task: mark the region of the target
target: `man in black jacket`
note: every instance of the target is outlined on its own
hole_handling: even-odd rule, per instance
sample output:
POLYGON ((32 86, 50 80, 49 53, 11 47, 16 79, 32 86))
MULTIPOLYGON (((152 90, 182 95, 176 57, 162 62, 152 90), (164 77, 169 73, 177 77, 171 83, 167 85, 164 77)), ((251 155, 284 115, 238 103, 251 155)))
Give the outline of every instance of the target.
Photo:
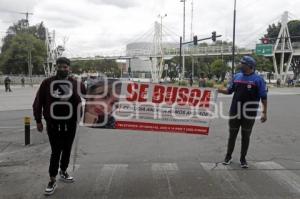
POLYGON ((67 172, 72 145, 74 140, 77 126, 81 116, 81 94, 85 94, 85 89, 83 84, 74 79, 69 77, 70 67, 70 60, 64 57, 62 57, 57 59, 56 63, 57 67, 57 74, 44 80, 41 84, 34 101, 33 108, 34 117, 36 121, 38 131, 43 132, 42 113, 46 122, 47 130, 52 152, 50 160, 49 171, 50 181, 45 191, 46 196, 54 193, 55 188, 57 187, 56 178, 60 166, 60 170, 59 172, 61 180, 68 182, 73 182, 74 180, 67 172))

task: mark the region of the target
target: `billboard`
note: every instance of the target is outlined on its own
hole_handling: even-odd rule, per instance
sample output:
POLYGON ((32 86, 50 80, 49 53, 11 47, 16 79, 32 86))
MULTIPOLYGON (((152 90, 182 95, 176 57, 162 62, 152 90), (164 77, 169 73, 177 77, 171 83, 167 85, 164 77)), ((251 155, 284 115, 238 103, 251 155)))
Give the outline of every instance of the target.
POLYGON ((107 80, 100 80, 88 88, 83 121, 85 126, 96 128, 121 129, 130 130, 160 132, 197 134, 208 135, 211 118, 213 114, 215 101, 217 97, 216 89, 189 87, 184 87, 173 85, 148 83, 130 82, 131 81, 122 82, 118 80, 109 79, 107 80))

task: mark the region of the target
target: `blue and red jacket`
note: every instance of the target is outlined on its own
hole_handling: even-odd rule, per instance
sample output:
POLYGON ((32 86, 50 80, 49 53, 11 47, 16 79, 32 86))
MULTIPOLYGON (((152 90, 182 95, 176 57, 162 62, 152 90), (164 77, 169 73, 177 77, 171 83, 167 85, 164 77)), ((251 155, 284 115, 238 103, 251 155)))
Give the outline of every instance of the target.
POLYGON ((234 94, 231 105, 230 112, 231 116, 236 114, 240 112, 239 111, 243 112, 243 108, 252 109, 248 111, 245 111, 247 115, 252 116, 256 116, 257 110, 259 106, 259 101, 262 100, 266 100, 267 98, 267 92, 266 85, 264 79, 260 76, 253 72, 252 74, 248 75, 246 75, 242 73, 237 73, 229 84, 227 89, 229 94, 235 93, 234 94), (245 105, 246 102, 249 105, 245 105))

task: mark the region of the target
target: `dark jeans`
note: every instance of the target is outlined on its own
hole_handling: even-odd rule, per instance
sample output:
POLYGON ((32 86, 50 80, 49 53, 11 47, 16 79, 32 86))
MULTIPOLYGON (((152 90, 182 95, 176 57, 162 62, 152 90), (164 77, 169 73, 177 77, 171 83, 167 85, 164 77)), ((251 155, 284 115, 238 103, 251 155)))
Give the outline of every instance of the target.
POLYGON ((7 91, 11 92, 12 91, 10 87, 10 84, 7 84, 6 82, 5 87, 5 92, 9 92, 7 91))
POLYGON ((59 162, 60 164, 60 168, 62 171, 66 171, 68 167, 69 163, 72 146, 75 137, 76 129, 76 122, 67 123, 47 122, 47 130, 52 152, 51 155, 49 169, 49 173, 50 177, 54 177, 58 174, 59 162))
POLYGON ((243 117, 239 118, 231 118, 229 121, 229 136, 227 150, 227 157, 231 157, 232 153, 233 153, 237 136, 240 128, 241 128, 242 143, 241 146, 241 153, 240 157, 241 159, 245 159, 249 146, 250 141, 250 137, 254 123, 255 123, 255 119, 247 119, 243 117))

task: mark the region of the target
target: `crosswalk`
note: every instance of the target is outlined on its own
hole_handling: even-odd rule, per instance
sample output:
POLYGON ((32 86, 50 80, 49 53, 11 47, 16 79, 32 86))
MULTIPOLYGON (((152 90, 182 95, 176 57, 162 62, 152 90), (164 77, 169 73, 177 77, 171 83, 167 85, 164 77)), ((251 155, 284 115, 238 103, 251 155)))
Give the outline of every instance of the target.
MULTIPOLYGON (((247 198, 256 199, 264 198, 269 199, 278 198, 289 198, 296 199, 300 198, 300 181, 299 170, 289 170, 280 164, 273 161, 268 161, 264 162, 250 162, 250 168, 246 170, 241 169, 237 163, 229 166, 224 166, 221 164, 202 162, 157 163, 110 164, 92 165, 80 165, 74 174, 78 182, 74 185, 81 189, 89 189, 87 196, 93 198, 95 197, 100 198, 247 198), (93 193, 91 196, 88 193, 93 193)), ((74 189, 74 187, 68 187, 68 189, 74 189)))

